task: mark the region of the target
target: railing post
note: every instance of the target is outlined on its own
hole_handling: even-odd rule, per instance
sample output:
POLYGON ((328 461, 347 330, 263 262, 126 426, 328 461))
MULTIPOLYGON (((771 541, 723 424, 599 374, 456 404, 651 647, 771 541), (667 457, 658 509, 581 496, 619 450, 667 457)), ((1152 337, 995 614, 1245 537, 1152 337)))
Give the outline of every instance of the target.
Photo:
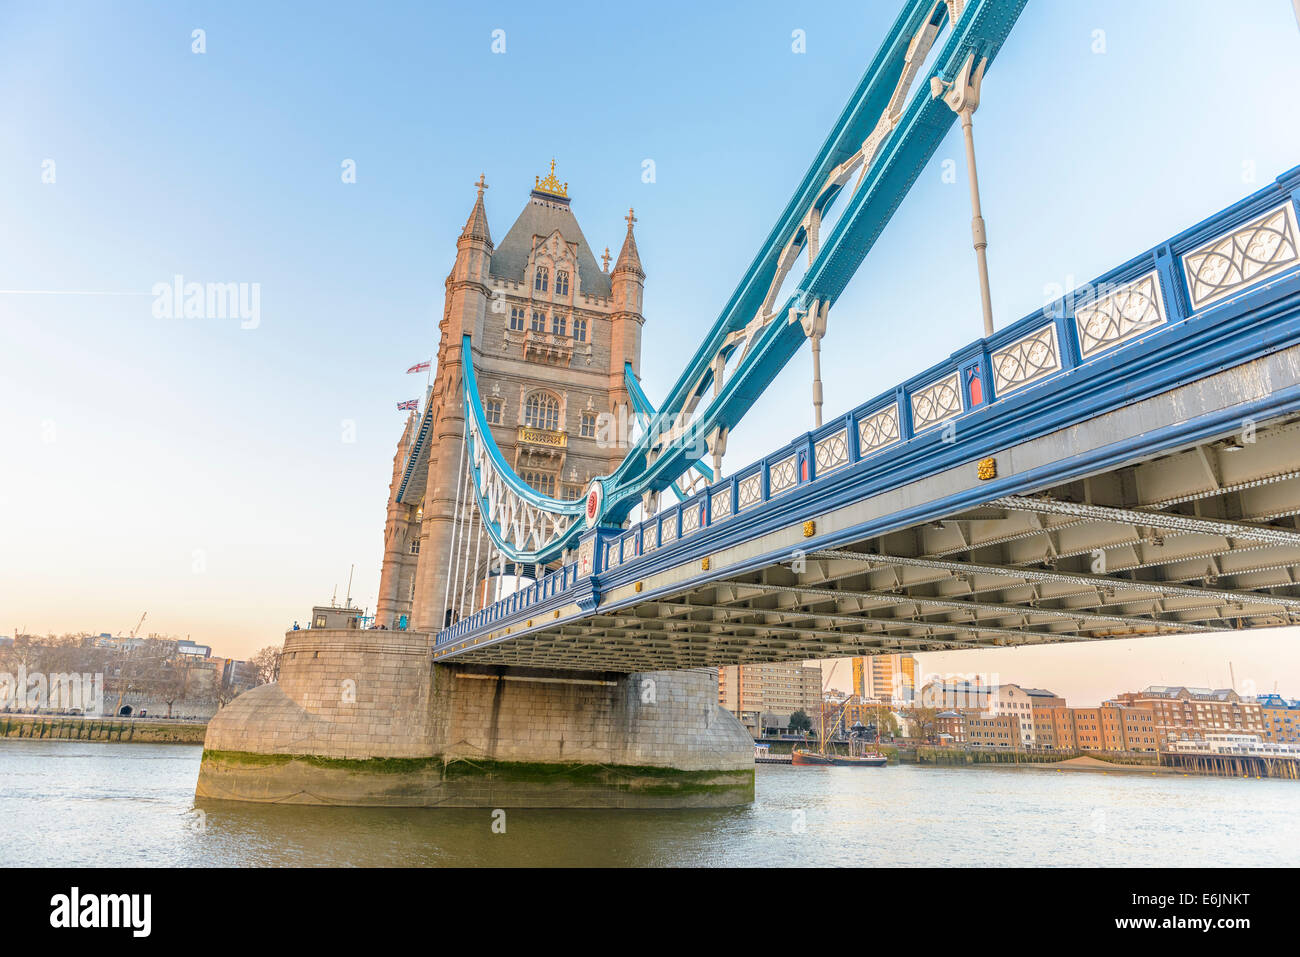
POLYGON ((1072 296, 1060 301, 1059 308, 1054 306, 1051 313, 1056 329, 1057 341, 1062 370, 1077 368, 1081 363, 1081 354, 1072 296))
POLYGON ((914 435, 910 396, 905 386, 900 385, 896 390, 896 402, 898 414, 898 422, 900 441, 910 440, 914 435))
POLYGON ((1188 294, 1178 262, 1173 255, 1170 245, 1166 243, 1157 248, 1155 260, 1157 274, 1162 287, 1161 291, 1165 302, 1168 322, 1174 322, 1187 317, 1191 312, 1188 294))

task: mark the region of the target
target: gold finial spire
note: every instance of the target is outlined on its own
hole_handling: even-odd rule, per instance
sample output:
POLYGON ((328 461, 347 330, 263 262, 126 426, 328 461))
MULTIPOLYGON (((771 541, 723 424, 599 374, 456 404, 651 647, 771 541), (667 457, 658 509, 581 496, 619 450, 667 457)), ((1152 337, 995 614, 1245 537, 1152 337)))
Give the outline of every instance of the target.
POLYGON ((490 188, 485 181, 485 174, 481 173, 478 181, 474 184, 477 188, 479 197, 481 197, 485 189, 490 188))
POLYGON ((610 254, 609 247, 606 246, 602 257, 602 261, 605 273, 609 271, 609 263, 612 258, 610 254))
POLYGON ((638 221, 634 215, 634 209, 629 208, 628 216, 624 217, 628 224, 629 231, 631 230, 634 223, 638 221))
POLYGON ((555 175, 555 168, 556 162, 553 157, 550 163, 550 171, 545 179, 535 176, 535 191, 567 199, 567 182, 560 184, 555 175))

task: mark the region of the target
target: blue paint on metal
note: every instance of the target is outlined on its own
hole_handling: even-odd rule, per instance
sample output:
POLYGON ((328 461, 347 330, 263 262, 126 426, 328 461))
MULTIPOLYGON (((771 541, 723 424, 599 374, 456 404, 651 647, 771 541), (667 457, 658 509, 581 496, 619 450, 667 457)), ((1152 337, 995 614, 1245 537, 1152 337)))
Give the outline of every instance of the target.
POLYGON ((431 390, 426 391, 425 409, 421 417, 420 423, 410 450, 396 497, 396 501, 400 503, 404 502, 404 495, 418 465, 420 458, 419 452, 427 442, 432 430, 433 420, 433 405, 429 398, 431 390))
MULTIPOLYGON (((693 443, 662 442, 662 435, 694 409, 693 434, 704 435, 735 426, 804 342, 802 325, 789 319, 790 310, 806 310, 812 301, 832 305, 858 268, 956 117, 943 100, 930 96, 931 77, 949 84, 972 56, 992 62, 1027 0, 969 0, 949 30, 928 74, 915 77, 912 93, 897 123, 882 141, 854 189, 825 189, 831 172, 856 154, 879 121, 906 71, 913 38, 925 24, 941 29, 948 19, 948 5, 930 0, 908 0, 786 208, 707 335, 621 465, 604 481, 603 521, 621 524, 647 491, 665 491, 700 458, 693 443), (712 386, 712 368, 730 336, 754 322, 779 272, 779 259, 789 243, 807 238, 804 223, 813 207, 824 210, 837 200, 846 203, 843 213, 825 235, 802 280, 747 345, 737 367, 708 401, 703 396, 712 386)), ((488 523, 489 533, 504 554, 517 561, 548 562, 572 545, 578 526, 536 549, 518 549, 505 542, 494 523, 488 523)), ((559 514, 569 514, 564 503, 540 495, 511 473, 487 431, 482 431, 492 464, 521 499, 559 514)), ((480 398, 466 387, 467 416, 480 398)))
MULTIPOLYGON (((604 559, 620 532, 603 528, 592 534, 599 570, 579 579, 572 565, 556 574, 583 588, 588 601, 611 589, 786 527, 811 512, 822 513, 857 502, 986 455, 1167 391, 1174 386, 1300 344, 1300 267, 1245 287, 1240 293, 1191 314, 1177 263, 1183 254, 1288 199, 1300 205, 1300 166, 1262 190, 1088 284, 1080 296, 1071 295, 974 344, 818 430, 807 433, 734 476, 638 526, 631 534, 651 537, 653 548, 617 562, 604 559), (1150 332, 1081 361, 1073 312, 1100 289, 1115 288, 1156 268, 1160 278, 1167 321, 1150 332), (850 464, 820 478, 814 470, 792 489, 771 494, 770 468, 796 454, 811 463, 816 442, 843 429, 853 436, 858 421, 898 401, 901 439, 893 445, 864 454, 850 439, 850 464), (984 402, 961 413, 955 442, 944 442, 941 429, 911 434, 910 397, 916 391, 957 370, 980 369, 987 387, 984 402), (1050 324, 1056 325, 1063 369, 1003 397, 991 388, 990 354, 1050 324), (761 504, 737 516, 737 483, 757 469, 763 475, 761 504), (725 489, 732 497, 731 517, 712 525, 704 507, 714 493, 725 489), (682 518, 694 509, 704 510, 699 526, 688 533, 682 518), (670 522, 677 535, 665 542, 661 529, 670 522)), ((1260 419, 1300 411, 1300 389, 1288 389, 1257 402, 1204 415, 1037 469, 976 486, 971 490, 808 543, 817 548, 912 524, 1001 496, 1059 482, 1148 453, 1233 430, 1244 415, 1260 419)), ((437 647, 509 622, 494 605, 438 635, 437 647)), ((560 590, 539 610, 551 611, 574 600, 560 590)), ((711 577, 707 573, 672 585, 675 591, 711 577)), ((772 557, 766 555, 745 564, 760 567, 772 557)), ((538 609, 525 606, 516 615, 537 614, 538 609)))
MULTIPOLYGON (((625 383, 641 428, 646 429, 656 416, 656 411, 643 390, 629 363, 625 363, 624 373, 625 383)), ((712 469, 704 464, 702 460, 697 460, 691 466, 708 481, 712 481, 714 474, 712 469)), ((684 500, 688 495, 675 480, 670 486, 679 502, 684 500)))

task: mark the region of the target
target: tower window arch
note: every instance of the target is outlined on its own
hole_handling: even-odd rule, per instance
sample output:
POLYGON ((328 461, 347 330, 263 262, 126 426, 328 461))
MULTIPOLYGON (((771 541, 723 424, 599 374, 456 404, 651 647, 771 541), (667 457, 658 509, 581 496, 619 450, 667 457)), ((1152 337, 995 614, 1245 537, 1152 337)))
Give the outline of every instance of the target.
POLYGON ((564 270, 558 270, 555 277, 555 291, 557 295, 567 295, 569 291, 569 273, 564 270))
POLYGON ((559 431, 560 404, 557 398, 549 393, 543 392, 534 392, 525 399, 524 424, 529 427, 554 431, 559 431))
POLYGON ((537 267, 535 274, 534 289, 539 292, 544 292, 548 290, 549 272, 548 267, 537 267))

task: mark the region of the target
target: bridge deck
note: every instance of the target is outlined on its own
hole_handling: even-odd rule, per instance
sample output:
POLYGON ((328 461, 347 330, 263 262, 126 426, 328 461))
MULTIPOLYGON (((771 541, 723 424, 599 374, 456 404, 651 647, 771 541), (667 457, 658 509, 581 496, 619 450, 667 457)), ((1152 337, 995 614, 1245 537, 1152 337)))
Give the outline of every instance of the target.
POLYGON ((434 659, 481 663, 633 671, 889 652, 969 648, 1274 626, 1300 622, 1300 270, 1294 213, 1300 170, 1106 276, 1091 293, 1031 316, 633 529, 598 529, 583 539, 577 563, 438 634, 434 659), (1266 266, 1237 280, 1203 264, 1273 236, 1266 266))

